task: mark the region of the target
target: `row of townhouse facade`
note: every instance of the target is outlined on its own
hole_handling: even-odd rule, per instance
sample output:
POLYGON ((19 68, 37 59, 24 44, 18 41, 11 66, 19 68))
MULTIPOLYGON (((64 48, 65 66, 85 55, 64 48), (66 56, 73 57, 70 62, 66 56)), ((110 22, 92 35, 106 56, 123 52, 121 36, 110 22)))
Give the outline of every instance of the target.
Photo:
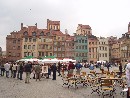
POLYGON ((109 43, 109 38, 101 37, 97 37, 92 34, 92 30, 90 26, 89 25, 85 25, 79 24, 76 31, 73 36, 69 35, 67 31, 64 33, 63 34, 60 30, 60 21, 54 21, 47 19, 47 28, 45 29, 40 29, 36 26, 38 25, 36 23, 35 26, 27 26, 29 27, 23 26, 23 23, 21 23, 21 29, 18 31, 14 31, 9 34, 11 35, 7 35, 6 40, 6 52, 7 60, 10 61, 15 61, 22 58, 29 56, 32 56, 36 58, 39 58, 47 56, 55 56, 55 57, 60 59, 67 58, 76 59, 77 61, 84 62, 95 62, 100 60, 104 60, 109 62, 109 46, 108 41, 109 43))

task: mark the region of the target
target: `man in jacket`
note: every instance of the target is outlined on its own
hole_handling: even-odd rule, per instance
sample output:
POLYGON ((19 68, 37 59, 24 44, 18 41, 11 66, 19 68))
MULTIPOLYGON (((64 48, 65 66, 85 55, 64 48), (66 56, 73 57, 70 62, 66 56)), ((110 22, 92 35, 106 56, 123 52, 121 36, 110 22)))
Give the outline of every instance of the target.
POLYGON ((35 62, 35 69, 34 67, 36 76, 36 82, 39 77, 39 82, 41 78, 41 77, 40 73, 41 75, 41 66, 37 63, 39 62, 35 62))
POLYGON ((27 62, 25 62, 25 64, 24 69, 26 74, 25 83, 31 83, 29 82, 30 78, 31 68, 31 65, 27 62))

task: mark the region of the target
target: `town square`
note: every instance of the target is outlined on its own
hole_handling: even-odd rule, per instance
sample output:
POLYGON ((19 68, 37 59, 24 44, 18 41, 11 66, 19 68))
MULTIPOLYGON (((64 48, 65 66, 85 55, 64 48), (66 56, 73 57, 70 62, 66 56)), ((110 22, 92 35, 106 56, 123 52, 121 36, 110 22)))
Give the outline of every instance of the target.
POLYGON ((0 98, 130 98, 130 18, 129 7, 130 1, 128 0, 25 0, 0 0, 0 7, 1 11, 0 18, 0 82, 0 98))

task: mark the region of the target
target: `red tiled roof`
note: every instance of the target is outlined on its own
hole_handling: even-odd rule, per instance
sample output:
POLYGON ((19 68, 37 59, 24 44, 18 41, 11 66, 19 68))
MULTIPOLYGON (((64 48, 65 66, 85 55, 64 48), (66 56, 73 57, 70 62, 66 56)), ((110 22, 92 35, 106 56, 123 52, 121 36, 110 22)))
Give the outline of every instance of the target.
POLYGON ((80 29, 90 29, 92 28, 88 25, 77 24, 82 28, 80 29))
POLYGON ((54 35, 63 36, 65 36, 65 34, 64 34, 60 31, 51 31, 50 33, 54 35))

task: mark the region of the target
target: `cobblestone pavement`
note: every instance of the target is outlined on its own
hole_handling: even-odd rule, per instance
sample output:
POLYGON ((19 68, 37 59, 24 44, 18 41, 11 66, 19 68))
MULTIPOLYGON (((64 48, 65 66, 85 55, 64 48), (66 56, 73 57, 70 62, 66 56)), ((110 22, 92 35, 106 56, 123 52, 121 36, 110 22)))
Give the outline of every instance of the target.
MULTIPOLYGON (((59 76, 57 76, 57 80, 55 81, 56 80, 42 78, 41 81, 35 81, 35 79, 31 79, 29 84, 25 84, 24 81, 25 80, 19 80, 12 78, 7 78, 4 76, 5 77, 0 77, 0 98, 103 98, 99 96, 96 93, 90 94, 91 92, 91 88, 89 87, 85 87, 81 86, 80 85, 78 89, 70 88, 69 89, 66 87, 62 87, 62 78, 59 76)), ((116 94, 115 94, 114 98, 123 98, 120 94, 121 88, 117 88, 116 94)), ((87 68, 82 69, 88 72, 89 72, 89 69, 87 68)), ((116 69, 116 67, 112 68, 111 69, 111 70, 116 69)), ((109 97, 104 97, 107 98, 111 98, 109 97)), ((98 70, 100 69, 95 69, 98 70)))

